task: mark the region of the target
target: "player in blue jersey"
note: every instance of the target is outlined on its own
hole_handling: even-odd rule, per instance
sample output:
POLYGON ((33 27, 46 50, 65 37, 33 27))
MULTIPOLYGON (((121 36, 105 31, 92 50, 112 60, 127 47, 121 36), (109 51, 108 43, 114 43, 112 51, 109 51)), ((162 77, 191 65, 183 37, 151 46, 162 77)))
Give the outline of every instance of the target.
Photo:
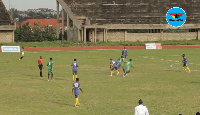
POLYGON ((186 57, 184 53, 182 56, 183 58, 183 62, 182 60, 183 64, 183 68, 186 73, 187 71, 187 69, 189 73, 190 71, 190 70, 188 66, 187 58, 186 57))
POLYGON ((73 85, 72 85, 72 96, 74 94, 75 95, 75 104, 74 107, 78 107, 81 104, 79 103, 79 99, 78 98, 80 94, 80 91, 83 93, 83 91, 80 86, 79 78, 76 78, 76 82, 73 83, 73 85), (79 90, 81 90, 79 91, 79 90))
POLYGON ((114 62, 115 62, 111 57, 110 62, 110 70, 112 67, 114 62))
POLYGON ((77 59, 74 59, 74 60, 71 65, 72 66, 73 66, 72 70, 73 74, 73 81, 75 81, 77 77, 78 68, 77 70, 78 64, 77 59))
POLYGON ((124 49, 122 51, 122 55, 124 58, 124 60, 127 56, 128 51, 127 50, 124 46, 124 49))
POLYGON ((118 61, 114 61, 111 57, 110 61, 110 65, 111 73, 110 75, 111 77, 115 69, 117 73, 118 76, 119 72, 119 69, 118 71, 119 67, 118 66, 119 62, 118 61))
POLYGON ((111 70, 110 74, 112 77, 113 69, 112 71, 113 65, 115 62, 111 57, 110 62, 110 70, 111 70))

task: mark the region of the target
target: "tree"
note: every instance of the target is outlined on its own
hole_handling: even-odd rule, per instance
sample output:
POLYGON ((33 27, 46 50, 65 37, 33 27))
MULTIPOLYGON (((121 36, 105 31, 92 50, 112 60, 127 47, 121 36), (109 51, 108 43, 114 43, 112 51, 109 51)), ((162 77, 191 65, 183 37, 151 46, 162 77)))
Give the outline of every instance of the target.
POLYGON ((56 35, 56 29, 52 27, 41 27, 39 26, 35 23, 33 27, 30 26, 29 23, 27 23, 22 26, 20 24, 20 26, 16 28, 15 35, 15 41, 18 42, 34 42, 49 41, 53 41, 57 40, 56 35))

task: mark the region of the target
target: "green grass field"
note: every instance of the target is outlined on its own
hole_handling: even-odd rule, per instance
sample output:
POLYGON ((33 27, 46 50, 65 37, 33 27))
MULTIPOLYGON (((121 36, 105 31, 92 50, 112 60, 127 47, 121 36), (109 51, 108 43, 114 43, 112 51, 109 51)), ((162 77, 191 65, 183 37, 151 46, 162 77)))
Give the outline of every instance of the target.
POLYGON ((109 61, 110 58, 117 59, 121 56, 121 50, 101 50, 79 51, 51 51, 25 52, 25 58, 19 61, 20 53, 0 53, 1 60, 0 73, 0 114, 3 115, 79 115, 129 115, 133 114, 134 108, 140 98, 144 101, 144 103, 148 108, 150 115, 177 115, 181 113, 184 115, 193 115, 198 111, 200 111, 200 63, 199 59, 200 55, 200 49, 168 49, 156 50, 134 49, 128 49, 128 58, 133 58, 133 62, 135 69, 131 68, 131 72, 128 77, 122 78, 122 70, 121 71, 119 76, 114 75, 110 78, 109 61), (74 96, 71 95, 72 81, 72 68, 70 65, 74 58, 77 58, 79 64, 78 77, 80 78, 81 86, 84 92, 80 97, 81 106, 77 108, 73 107, 74 103, 74 96), (39 70, 36 62, 41 54, 45 65, 51 56, 54 61, 54 80, 47 82, 47 67, 46 65, 43 71, 43 78, 39 77, 39 70), (181 55, 185 53, 188 60, 191 73, 185 73, 182 69, 182 59, 181 55))

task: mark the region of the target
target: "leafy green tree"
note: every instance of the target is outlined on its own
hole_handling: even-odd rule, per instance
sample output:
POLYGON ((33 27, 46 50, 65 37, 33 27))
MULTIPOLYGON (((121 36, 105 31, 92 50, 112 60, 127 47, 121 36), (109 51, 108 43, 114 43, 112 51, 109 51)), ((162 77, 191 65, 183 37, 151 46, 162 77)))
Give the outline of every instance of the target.
POLYGON ((49 41, 53 41, 57 40, 56 35, 56 29, 53 27, 42 27, 38 26, 35 22, 34 26, 30 26, 29 23, 27 23, 22 26, 20 24, 20 26, 16 28, 15 35, 15 41, 18 42, 34 42, 49 41))

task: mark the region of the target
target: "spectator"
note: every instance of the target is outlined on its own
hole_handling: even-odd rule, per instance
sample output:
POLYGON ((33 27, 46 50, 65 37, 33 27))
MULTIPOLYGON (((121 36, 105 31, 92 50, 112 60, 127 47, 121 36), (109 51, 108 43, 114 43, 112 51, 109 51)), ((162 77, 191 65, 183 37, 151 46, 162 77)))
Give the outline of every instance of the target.
POLYGON ((139 105, 135 107, 135 114, 133 115, 149 115, 147 107, 142 105, 143 101, 140 99, 138 103, 139 103, 139 105))

